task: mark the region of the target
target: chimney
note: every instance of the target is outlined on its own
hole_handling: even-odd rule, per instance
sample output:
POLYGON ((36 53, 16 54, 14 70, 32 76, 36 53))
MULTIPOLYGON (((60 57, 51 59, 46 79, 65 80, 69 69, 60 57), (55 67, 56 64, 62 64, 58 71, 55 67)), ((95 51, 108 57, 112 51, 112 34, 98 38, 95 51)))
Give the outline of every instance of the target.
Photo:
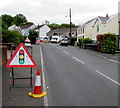
POLYGON ((107 12, 106 17, 108 18, 109 17, 107 12))

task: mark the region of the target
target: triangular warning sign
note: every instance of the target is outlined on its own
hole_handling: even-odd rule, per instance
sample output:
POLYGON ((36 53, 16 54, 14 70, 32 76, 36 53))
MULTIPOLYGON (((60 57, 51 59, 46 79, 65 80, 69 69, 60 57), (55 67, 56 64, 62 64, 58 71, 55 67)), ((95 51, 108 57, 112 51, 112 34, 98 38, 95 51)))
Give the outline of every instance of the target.
POLYGON ((17 48, 15 52, 14 52, 12 56, 6 65, 6 67, 36 67, 37 66, 35 62, 32 58, 27 49, 22 42, 17 48))
POLYGON ((25 42, 31 42, 29 38, 27 37, 25 40, 25 42))

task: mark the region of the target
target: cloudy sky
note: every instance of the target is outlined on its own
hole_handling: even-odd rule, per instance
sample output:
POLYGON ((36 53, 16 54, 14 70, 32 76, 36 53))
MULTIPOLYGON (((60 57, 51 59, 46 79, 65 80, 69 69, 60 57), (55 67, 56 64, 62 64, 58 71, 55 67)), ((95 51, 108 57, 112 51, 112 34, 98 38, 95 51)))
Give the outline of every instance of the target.
POLYGON ((32 22, 36 24, 41 24, 47 20, 51 23, 60 23, 58 24, 65 23, 69 23, 69 9, 70 7, 72 11, 72 23, 77 24, 77 25, 85 22, 86 21, 98 16, 105 16, 107 12, 109 16, 118 12, 118 3, 120 0, 0 0, 0 7, 1 7, 0 11, 0 15, 3 14, 8 14, 12 16, 14 16, 19 13, 25 15, 28 21, 32 22), (66 17, 67 15, 68 17, 66 17))

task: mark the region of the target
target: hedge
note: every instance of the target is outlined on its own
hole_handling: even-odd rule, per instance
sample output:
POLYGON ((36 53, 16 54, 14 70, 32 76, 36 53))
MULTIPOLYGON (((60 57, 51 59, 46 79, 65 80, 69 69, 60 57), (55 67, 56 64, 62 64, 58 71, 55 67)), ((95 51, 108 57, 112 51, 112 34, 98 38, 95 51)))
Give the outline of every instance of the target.
POLYGON ((10 42, 15 43, 20 43, 24 42, 24 38, 23 35, 20 34, 17 30, 11 31, 3 29, 2 32, 2 43, 12 43, 10 42))
POLYGON ((106 34, 101 34, 97 35, 98 47, 98 51, 100 51, 106 53, 113 54, 114 55, 117 48, 117 38, 115 37, 118 37, 114 34, 110 33, 106 34))
POLYGON ((77 44, 81 47, 83 44, 92 43, 93 41, 93 40, 89 38, 81 38, 80 40, 79 38, 79 43, 77 44))

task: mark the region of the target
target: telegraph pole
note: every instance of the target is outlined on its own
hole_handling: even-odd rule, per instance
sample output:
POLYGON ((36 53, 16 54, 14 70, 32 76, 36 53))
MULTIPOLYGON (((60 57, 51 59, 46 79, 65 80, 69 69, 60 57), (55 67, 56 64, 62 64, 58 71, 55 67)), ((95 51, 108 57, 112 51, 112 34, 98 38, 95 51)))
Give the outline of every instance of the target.
POLYGON ((39 37, 39 22, 38 24, 38 39, 39 37))
POLYGON ((71 42, 72 33, 71 35, 72 31, 71 24, 72 24, 71 19, 71 9, 70 7, 69 11, 70 23, 70 32, 69 37, 70 35, 70 40, 71 42))

